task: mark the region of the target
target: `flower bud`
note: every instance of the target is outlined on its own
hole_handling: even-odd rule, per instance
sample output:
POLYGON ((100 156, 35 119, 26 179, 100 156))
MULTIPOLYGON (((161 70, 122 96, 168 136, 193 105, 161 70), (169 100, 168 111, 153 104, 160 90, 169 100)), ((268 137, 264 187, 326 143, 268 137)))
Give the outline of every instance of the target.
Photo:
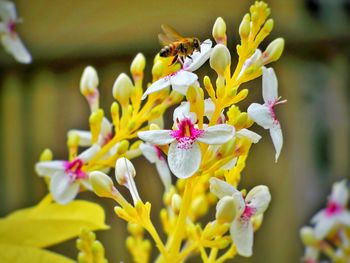
POLYGON ((248 14, 246 14, 243 18, 241 23, 239 27, 239 34, 242 39, 248 38, 248 37, 250 33, 250 15, 248 14))
POLYGON ((180 195, 178 194, 174 194, 172 195, 171 206, 172 208, 175 213, 178 214, 181 208, 182 199, 180 195))
POLYGON ((238 76, 237 75, 237 80, 239 80, 245 73, 249 73, 249 69, 254 65, 258 66, 259 67, 262 61, 262 54, 260 50, 258 49, 256 49, 256 50, 252 56, 247 59, 246 60, 243 65, 241 70, 238 76))
POLYGON ((101 130, 101 126, 104 115, 103 109, 102 111, 100 108, 100 110, 93 112, 92 113, 89 118, 90 129, 92 136, 92 142, 94 143, 98 141, 98 138, 101 130))
POLYGON ((131 80, 125 73, 121 73, 118 77, 114 83, 113 88, 113 96, 121 105, 125 105, 128 104, 130 96, 131 96, 132 92, 132 91, 134 87, 131 80))
POLYGON ((164 64, 161 60, 157 60, 154 64, 152 68, 152 71, 153 81, 157 80, 162 77, 164 70, 164 64))
POLYGON ((283 51, 284 47, 284 39, 282 38, 277 38, 269 44, 265 51, 264 51, 262 55, 263 57, 263 64, 265 65, 269 63, 273 62, 279 59, 283 51))
POLYGON ((217 44, 213 49, 210 58, 210 65, 217 73, 219 75, 223 76, 225 71, 225 70, 230 63, 231 61, 231 57, 230 53, 228 49, 225 45, 219 44, 217 44))
POLYGON ((86 96, 90 94, 95 92, 99 83, 99 82, 96 70, 91 66, 88 66, 85 68, 80 81, 80 90, 83 95, 86 96))
POLYGON ((116 129, 120 127, 118 127, 119 125, 120 117, 119 112, 120 108, 118 103, 114 101, 111 106, 111 115, 113 123, 116 129))
POLYGON ((307 226, 305 226, 301 228, 300 232, 300 236, 305 246, 312 246, 316 245, 319 241, 315 238, 314 232, 312 228, 307 226))
POLYGON ((274 26, 274 22, 273 19, 268 19, 265 23, 262 29, 263 30, 267 33, 270 33, 272 30, 274 26))
POLYGON ((236 213, 236 207, 235 202, 232 196, 225 196, 219 200, 216 207, 216 220, 220 223, 230 223, 235 219, 236 213))
POLYGON ((41 154, 39 158, 40 162, 47 161, 51 161, 53 158, 53 154, 51 150, 47 148, 47 149, 44 150, 41 154))
POLYGON ((135 169, 132 163, 127 159, 123 157, 117 160, 115 168, 115 175, 117 182, 121 185, 126 185, 130 176, 131 178, 135 177, 136 173, 135 169))
POLYGON ((215 22, 213 28, 212 33, 213 37, 215 40, 217 44, 222 44, 226 45, 227 36, 226 35, 226 24, 222 17, 218 17, 215 22))
POLYGON ((132 234, 134 236, 143 236, 144 231, 143 227, 135 223, 133 223, 129 222, 127 226, 127 228, 130 234, 132 234))
POLYGON ((95 193, 100 197, 110 197, 112 196, 113 186, 113 182, 109 176, 102 172, 98 171, 94 171, 89 174, 89 181, 95 193))
POLYGON ((141 76, 143 75, 144 67, 145 69, 146 61, 145 57, 142 53, 138 53, 132 62, 131 65, 130 69, 131 73, 134 77, 141 76))

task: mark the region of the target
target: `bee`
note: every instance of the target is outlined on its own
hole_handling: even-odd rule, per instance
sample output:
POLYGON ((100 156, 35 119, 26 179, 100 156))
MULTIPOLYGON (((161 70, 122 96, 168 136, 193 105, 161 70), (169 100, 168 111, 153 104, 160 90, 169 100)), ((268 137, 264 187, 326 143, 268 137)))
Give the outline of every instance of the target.
POLYGON ((184 37, 179 34, 176 30, 171 27, 167 25, 162 25, 161 27, 165 34, 159 34, 158 37, 160 41, 164 46, 159 53, 160 57, 174 57, 170 65, 173 65, 178 59, 183 64, 186 57, 192 59, 191 55, 192 55, 194 51, 201 51, 200 45, 200 41, 198 38, 190 37, 184 37))

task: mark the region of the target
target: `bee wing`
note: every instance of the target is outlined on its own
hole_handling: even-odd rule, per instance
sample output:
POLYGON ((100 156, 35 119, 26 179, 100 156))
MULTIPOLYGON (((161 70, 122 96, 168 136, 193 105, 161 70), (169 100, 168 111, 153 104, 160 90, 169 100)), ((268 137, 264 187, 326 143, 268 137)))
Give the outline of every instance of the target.
POLYGON ((170 44, 170 43, 174 42, 174 40, 169 38, 167 35, 163 34, 158 34, 158 38, 161 44, 165 46, 170 44))
POLYGON ((165 24, 161 25, 161 27, 164 32, 168 38, 172 40, 172 42, 183 39, 184 37, 178 33, 175 29, 168 25, 163 25, 165 24))

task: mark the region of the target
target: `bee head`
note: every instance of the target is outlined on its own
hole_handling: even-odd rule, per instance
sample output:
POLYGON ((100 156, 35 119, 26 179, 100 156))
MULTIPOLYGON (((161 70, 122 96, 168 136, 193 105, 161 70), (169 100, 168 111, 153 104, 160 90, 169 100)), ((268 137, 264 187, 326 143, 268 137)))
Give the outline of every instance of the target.
POLYGON ((201 52, 200 41, 198 38, 194 38, 193 41, 194 49, 199 51, 200 52, 201 52))

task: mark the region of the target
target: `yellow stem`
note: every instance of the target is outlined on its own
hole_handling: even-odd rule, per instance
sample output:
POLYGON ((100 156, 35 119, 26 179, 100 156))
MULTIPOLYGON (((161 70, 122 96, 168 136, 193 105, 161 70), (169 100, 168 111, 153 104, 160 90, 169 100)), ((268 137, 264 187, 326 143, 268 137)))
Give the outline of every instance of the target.
POLYGON ((165 260, 169 259, 169 256, 165 246, 159 236, 154 226, 151 221, 150 219, 146 226, 145 227, 145 228, 149 233, 153 239, 156 244, 157 247, 164 258, 165 260))
POLYGON ((219 250, 217 249, 219 248, 212 248, 209 255, 209 262, 211 262, 215 263, 216 261, 217 254, 219 250))
POLYGON ((236 253, 235 246, 233 243, 230 248, 215 262, 217 263, 221 263, 225 261, 230 258, 233 258, 234 257, 236 253))
POLYGON ((176 225, 170 244, 169 249, 171 258, 176 258, 178 254, 185 229, 186 219, 187 218, 191 202, 192 194, 192 185, 195 175, 188 179, 187 180, 182 201, 182 203, 179 215, 177 221, 176 225))

